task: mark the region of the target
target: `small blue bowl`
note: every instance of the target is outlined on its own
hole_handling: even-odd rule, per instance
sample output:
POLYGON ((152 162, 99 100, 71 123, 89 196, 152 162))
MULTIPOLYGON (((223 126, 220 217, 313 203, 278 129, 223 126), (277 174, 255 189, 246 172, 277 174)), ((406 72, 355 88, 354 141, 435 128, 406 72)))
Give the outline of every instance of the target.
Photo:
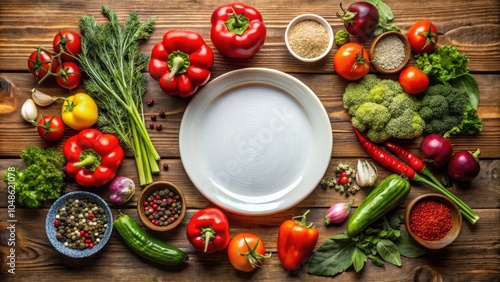
POLYGON ((56 200, 51 207, 48 212, 46 220, 46 233, 49 240, 56 250, 69 257, 76 258, 81 258, 88 257, 98 252, 105 246, 111 235, 113 228, 113 217, 110 209, 106 202, 99 196, 93 193, 82 191, 78 191, 65 194, 56 200), (81 250, 79 249, 72 249, 64 245, 64 243, 56 239, 56 227, 53 225, 60 208, 64 207, 64 206, 69 199, 87 199, 89 202, 97 204, 103 208, 108 219, 107 228, 100 242, 93 247, 81 250))

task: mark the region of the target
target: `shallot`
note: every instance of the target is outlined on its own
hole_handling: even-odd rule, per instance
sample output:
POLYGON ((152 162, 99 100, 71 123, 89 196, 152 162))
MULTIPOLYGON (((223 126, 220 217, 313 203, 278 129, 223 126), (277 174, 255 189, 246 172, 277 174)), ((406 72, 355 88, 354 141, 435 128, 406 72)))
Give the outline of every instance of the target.
POLYGON ((352 202, 350 203, 337 203, 331 206, 327 212, 325 218, 325 220, 326 224, 335 223, 341 223, 345 221, 348 217, 350 213, 351 205, 352 207, 352 202))
POLYGON ((133 195, 135 191, 135 184, 133 180, 123 176, 121 176, 114 179, 109 186, 109 201, 113 204, 123 204, 129 201, 133 195))

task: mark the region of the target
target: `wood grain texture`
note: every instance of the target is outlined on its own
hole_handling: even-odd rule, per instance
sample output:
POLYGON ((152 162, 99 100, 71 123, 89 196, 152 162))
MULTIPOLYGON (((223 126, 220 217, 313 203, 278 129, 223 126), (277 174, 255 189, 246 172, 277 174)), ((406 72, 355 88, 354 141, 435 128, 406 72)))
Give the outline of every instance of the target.
MULTIPOLYGON (((189 262, 183 267, 168 267, 156 265, 137 256, 129 250, 115 232, 103 250, 95 257, 77 260, 64 257, 51 246, 45 234, 44 223, 50 201, 38 209, 16 208, 16 235, 19 240, 16 250, 16 275, 5 273, 5 261, 9 250, 5 245, 6 231, 0 232, 0 281, 59 281, 92 281, 99 280, 122 281, 248 281, 328 281, 332 279, 308 275, 306 265, 293 275, 284 270, 278 259, 276 239, 279 225, 285 220, 311 209, 308 219, 321 231, 317 248, 331 236, 345 231, 347 225, 326 226, 322 220, 327 210, 334 203, 352 201, 355 210, 373 188, 364 188, 355 195, 348 198, 332 189, 325 189, 319 184, 310 195, 294 207, 271 216, 251 217, 228 213, 232 235, 248 230, 259 235, 272 255, 262 268, 252 273, 239 273, 230 265, 225 252, 208 255, 197 253, 185 238, 187 222, 197 210, 213 205, 195 188, 185 171, 179 153, 179 127, 189 100, 165 96, 145 68, 144 72, 148 79, 148 89, 143 100, 155 99, 154 107, 145 107, 146 125, 151 115, 163 111, 168 115, 156 121, 163 125, 163 131, 149 130, 152 141, 161 156, 160 164, 169 163, 168 171, 163 170, 153 179, 172 181, 182 189, 187 199, 187 214, 179 227, 168 233, 150 233, 189 253, 189 262)), ((357 273, 351 268, 333 279, 341 281, 411 281, 412 272, 417 266, 428 265, 440 272, 445 281, 496 281, 500 268, 500 160, 500 0, 459 1, 451 0, 436 1, 432 0, 407 1, 385 0, 395 15, 394 23, 405 33, 413 23, 421 19, 430 19, 443 34, 439 39, 439 44, 453 44, 470 58, 469 66, 478 83, 480 91, 479 116, 484 120, 484 131, 475 136, 455 136, 451 138, 455 150, 481 150, 479 176, 470 183, 456 183, 450 190, 473 208, 481 218, 474 226, 464 221, 458 239, 443 250, 430 252, 417 259, 402 258, 402 268, 388 264, 383 268, 376 267, 369 260, 361 272, 357 273)), ((122 22, 134 10, 144 20, 151 17, 156 19, 156 29, 151 38, 141 44, 141 52, 148 53, 168 29, 188 29, 200 33, 212 48, 209 36, 211 12, 223 1, 195 0, 164 1, 160 0, 105 1, 89 0, 41 1, 4 0, 0 6, 0 76, 14 83, 19 107, 14 113, 0 116, 0 174, 10 166, 24 167, 18 156, 27 145, 46 145, 38 136, 35 129, 20 118, 20 107, 37 83, 26 67, 27 57, 39 44, 50 48, 54 34, 61 29, 78 29, 78 20, 84 14, 91 14, 100 22, 106 21, 100 12, 102 3, 114 9, 122 22)), ((320 62, 309 64, 294 59, 287 51, 283 37, 288 22, 301 13, 315 13, 324 17, 336 32, 344 26, 334 14, 339 10, 338 1, 306 0, 251 0, 246 2, 261 10, 268 30, 265 45, 256 56, 244 60, 228 59, 216 52, 211 80, 229 71, 249 67, 263 67, 277 69, 298 78, 314 91, 324 106, 330 119, 334 143, 325 177, 333 177, 338 163, 354 165, 358 159, 369 159, 353 133, 349 115, 343 108, 342 95, 348 82, 335 74, 332 62, 336 47, 320 62)), ((424 184, 412 182, 412 190, 404 202, 390 214, 402 214, 410 200, 422 194, 437 192, 424 184)), ((138 184, 136 167, 132 152, 126 149, 126 159, 117 174, 131 177, 138 184)), ((0 181, 0 231, 7 226, 7 186, 0 181)), ((122 206, 111 206, 114 215, 120 210, 137 220, 136 203, 140 188, 130 202, 122 206)), ((72 179, 68 179, 62 193, 78 190, 90 190, 107 199, 106 187, 96 189, 79 187, 72 179)), ((70 95, 53 81, 47 81, 38 89, 55 96, 70 95)), ((417 154, 421 138, 401 142, 405 146, 417 154)), ((58 113, 62 104, 56 104, 38 110, 42 113, 58 113)), ((47 145, 59 147, 77 131, 67 129, 62 141, 47 145)), ((389 171, 378 165, 380 180, 389 175, 389 171)), ((445 172, 437 169, 435 173, 440 179, 445 172)), ((356 1, 342 1, 345 7, 356 1)), ((381 78, 397 79, 396 75, 381 78)))

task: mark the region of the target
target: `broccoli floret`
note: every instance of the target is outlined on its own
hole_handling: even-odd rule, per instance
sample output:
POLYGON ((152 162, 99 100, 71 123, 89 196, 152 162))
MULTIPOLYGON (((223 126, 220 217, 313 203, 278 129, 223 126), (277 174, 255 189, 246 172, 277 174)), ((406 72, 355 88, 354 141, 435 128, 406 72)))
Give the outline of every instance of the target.
MULTIPOLYGON (((466 112, 468 107, 472 107, 467 93, 461 89, 455 88, 450 85, 437 84, 429 87, 420 97, 421 102, 420 104, 421 108, 418 111, 421 117, 425 120, 426 124, 424 131, 424 134, 436 133, 442 134, 462 124, 462 119, 470 120, 479 119, 473 110, 471 116, 464 115, 466 112)), ((475 133, 478 132, 477 127, 473 127, 472 131, 475 133)), ((471 123, 477 123, 475 120, 471 123)))
POLYGON ((334 40, 336 44, 336 45, 341 46, 348 42, 349 42, 349 34, 346 30, 342 29, 342 30, 337 31, 334 36, 334 40))
POLYGON ((477 133, 482 131, 483 127, 483 123, 481 117, 477 116, 476 111, 472 105, 473 104, 468 104, 462 116, 461 123, 458 125, 451 128, 451 129, 444 133, 443 137, 448 138, 452 134, 473 135, 477 133))
POLYGON ((386 124, 390 120, 391 116, 388 109, 384 105, 368 102, 361 105, 357 110, 355 114, 352 119, 353 125, 363 132, 367 129, 371 128, 378 131, 383 130, 386 124))
POLYGON ((348 110, 352 117, 351 121, 353 125, 361 131, 366 133, 367 138, 374 142, 379 143, 387 140, 392 137, 403 138, 413 138, 419 136, 422 132, 424 123, 417 111, 420 107, 415 97, 409 95, 404 93, 399 83, 389 79, 379 79, 375 74, 367 74, 357 83, 352 83, 347 86, 343 97, 344 107, 348 110), (387 130, 388 123, 392 120, 392 132, 387 130))
POLYGON ((414 96, 410 96, 405 93, 401 92, 394 97, 388 107, 390 114, 394 117, 401 116, 405 110, 409 109, 415 112, 418 108, 415 102, 416 100, 414 96))
POLYGON ((63 153, 56 148, 44 148, 36 146, 27 146, 23 151, 20 156, 27 166, 24 170, 17 168, 13 170, 7 170, 3 175, 3 180, 7 183, 8 179, 15 179, 16 195, 16 199, 21 205, 34 208, 40 206, 43 201, 56 199, 60 196, 61 188, 65 185, 64 181, 65 173, 64 169, 65 159, 63 153))
POLYGON ((393 137, 400 139, 412 139, 421 135, 422 135, 425 126, 425 122, 420 116, 420 115, 411 109, 405 109, 401 115, 391 119, 386 126, 386 132, 393 137))

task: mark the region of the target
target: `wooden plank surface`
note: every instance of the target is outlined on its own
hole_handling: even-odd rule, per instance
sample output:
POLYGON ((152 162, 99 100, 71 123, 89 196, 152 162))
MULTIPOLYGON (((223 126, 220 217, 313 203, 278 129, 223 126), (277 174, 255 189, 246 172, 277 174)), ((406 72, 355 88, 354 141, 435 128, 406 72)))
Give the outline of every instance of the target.
MULTIPOLYGON (((334 202, 346 201, 344 196, 330 189, 319 186, 304 200, 294 207, 274 215, 263 217, 249 217, 227 213, 233 235, 243 231, 251 231, 261 236, 272 256, 261 269, 249 274, 238 272, 232 268, 224 251, 208 256, 196 252, 185 237, 186 224, 197 210, 211 205, 194 186, 186 174, 180 160, 178 139, 180 123, 189 101, 164 95, 154 80, 148 77, 148 90, 143 99, 155 99, 155 106, 146 109, 146 118, 161 111, 167 112, 167 117, 161 120, 164 129, 160 132, 149 130, 150 136, 162 159, 160 163, 169 163, 169 171, 163 171, 153 179, 171 181, 179 185, 187 197, 188 213, 179 228, 164 234, 152 233, 188 253, 189 261, 185 267, 175 268, 156 265, 136 256, 123 243, 115 231, 105 247, 97 257, 80 260, 68 259, 53 249, 45 235, 44 224, 50 201, 38 209, 16 208, 16 234, 21 240, 16 258, 16 275, 5 273, 6 248, 0 240, 1 268, 0 281, 26 281, 35 277, 40 281, 64 280, 161 281, 177 280, 234 281, 258 280, 265 281, 327 281, 331 278, 308 275, 306 269, 301 269, 297 275, 291 275, 281 267, 276 251, 276 238, 279 225, 286 219, 312 209, 309 218, 321 230, 317 247, 333 235, 343 232, 347 225, 325 226, 322 219, 326 211, 334 202)), ((481 149, 481 173, 473 182, 453 186, 450 190, 473 208, 482 218, 473 226, 464 221, 459 238, 447 248, 416 259, 403 258, 403 266, 399 268, 388 264, 382 269, 368 262, 360 273, 356 273, 352 268, 332 279, 343 281, 410 281, 413 270, 420 265, 429 265, 441 273, 445 281, 495 281, 500 271, 500 179, 500 2, 496 0, 458 1, 453 0, 433 1, 406 1, 386 0, 396 16, 394 21, 404 32, 417 20, 430 19, 444 35, 439 38, 440 44, 453 44, 470 58, 469 66, 478 83, 480 91, 479 116, 484 120, 484 131, 476 136, 455 136, 451 138, 456 150, 470 150, 481 149)), ((152 0, 130 1, 43 1, 4 0, 0 6, 0 76, 9 79, 15 86, 19 107, 30 95, 30 91, 37 83, 26 68, 27 57, 39 45, 50 46, 54 35, 60 29, 78 29, 78 18, 89 13, 102 22, 101 4, 106 4, 116 11, 121 21, 132 11, 137 11, 143 20, 152 17, 156 18, 156 29, 151 38, 140 46, 146 54, 167 30, 176 28, 193 30, 200 33, 212 48, 209 33, 211 12, 219 5, 226 2, 201 0, 156 1, 152 0)), ((331 161, 325 176, 332 177, 337 163, 355 164, 358 159, 368 159, 367 154, 362 149, 352 131, 350 120, 342 105, 342 94, 348 82, 334 73, 332 62, 335 49, 323 60, 314 64, 302 63, 292 57, 286 49, 283 38, 287 23, 300 13, 315 13, 324 17, 336 31, 343 27, 334 14, 339 11, 338 2, 314 0, 253 0, 245 3, 253 5, 262 12, 268 31, 265 45, 256 56, 244 60, 228 59, 215 52, 215 63, 212 69, 212 79, 232 70, 248 67, 266 67, 283 71, 301 80, 315 92, 327 111, 332 125, 334 142, 331 161)), ((12 166, 23 166, 18 154, 28 145, 44 145, 33 128, 22 120, 18 109, 13 113, 0 116, 0 173, 12 166)), ((410 200, 419 195, 435 191, 427 186, 413 182, 410 194, 394 213, 401 214, 410 200)), ((7 223, 7 193, 5 184, 0 182, 0 231, 7 223)), ((118 173, 138 181, 134 159, 128 149, 127 158, 118 173)), ((137 220, 136 203, 139 191, 127 205, 121 207, 111 206, 114 214, 120 209, 137 220)), ((63 96, 69 94, 52 82, 42 84, 40 89, 52 95, 63 96)), ((351 198, 356 209, 371 189, 364 189, 351 198)), ((63 193, 77 190, 85 190, 69 179, 63 193)), ((403 144, 417 154, 421 138, 403 144)), ((61 107, 57 104, 42 109, 42 113, 57 113, 61 107)), ((67 138, 77 132, 68 129, 62 141, 49 145, 60 147, 67 138)), ((390 174, 387 170, 379 166, 380 180, 390 174)), ((95 192, 107 200, 107 192, 102 189, 95 192)), ((396 80, 398 76, 380 76, 396 80)), ((344 7, 355 1, 344 1, 344 7)))

